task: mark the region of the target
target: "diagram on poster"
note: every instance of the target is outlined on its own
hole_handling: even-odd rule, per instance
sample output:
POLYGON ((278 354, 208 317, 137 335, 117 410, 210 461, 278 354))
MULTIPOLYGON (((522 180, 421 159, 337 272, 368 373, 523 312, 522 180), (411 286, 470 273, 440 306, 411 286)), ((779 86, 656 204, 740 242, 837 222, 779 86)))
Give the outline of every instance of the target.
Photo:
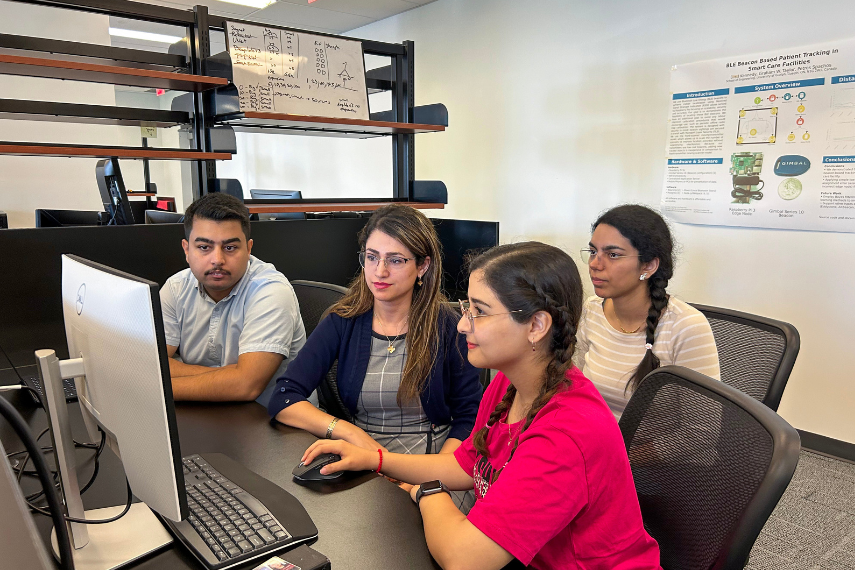
POLYGON ((831 44, 674 66, 671 78, 672 95, 668 137, 666 173, 662 197, 662 211, 677 222, 847 232, 855 232, 855 39, 831 44))
POLYGON ((369 119, 369 112, 362 46, 360 41, 309 34, 271 27, 251 25, 226 21, 227 46, 232 63, 233 81, 238 89, 241 112, 252 111, 342 118, 369 119))

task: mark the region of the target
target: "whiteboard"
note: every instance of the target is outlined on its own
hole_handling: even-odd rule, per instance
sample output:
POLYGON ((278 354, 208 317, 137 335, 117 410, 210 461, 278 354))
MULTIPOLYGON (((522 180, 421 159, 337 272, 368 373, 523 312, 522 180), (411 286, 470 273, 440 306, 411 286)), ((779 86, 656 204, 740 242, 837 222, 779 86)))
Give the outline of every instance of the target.
POLYGON ((251 25, 226 21, 227 46, 232 64, 233 82, 238 89, 241 112, 252 111, 369 120, 369 112, 362 45, 360 41, 304 33, 271 27, 251 25))

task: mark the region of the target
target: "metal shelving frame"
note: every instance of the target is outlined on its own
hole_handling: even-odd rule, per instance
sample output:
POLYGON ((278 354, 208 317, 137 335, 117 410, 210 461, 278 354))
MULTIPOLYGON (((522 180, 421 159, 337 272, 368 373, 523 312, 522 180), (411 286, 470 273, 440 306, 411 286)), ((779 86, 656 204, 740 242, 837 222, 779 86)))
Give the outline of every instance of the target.
MULTIPOLYGON (((187 57, 139 50, 4 34, 0 34, 0 53, 50 53, 52 58, 80 62, 111 62, 129 68, 175 72, 208 77, 208 63, 212 55, 210 37, 212 30, 224 30, 226 20, 253 25, 266 24, 223 17, 209 14, 207 7, 199 5, 190 11, 146 4, 129 0, 11 0, 22 3, 76 10, 180 26, 186 28, 187 57)), ((188 124, 192 132, 192 151, 204 153, 220 150, 223 131, 240 124, 239 119, 220 123, 213 114, 214 89, 196 89, 192 96, 192 109, 182 112, 0 99, 0 118, 67 121, 125 125, 142 124, 174 125, 180 123, 188 124)), ((384 122, 414 124, 411 128, 388 129, 378 134, 392 138, 393 177, 392 200, 411 202, 416 200, 414 189, 415 151, 415 133, 420 131, 414 121, 414 44, 410 40, 397 44, 361 39, 364 54, 390 58, 390 65, 366 72, 366 81, 369 92, 391 91, 392 109, 384 114, 384 122)), ((216 177, 216 160, 193 160, 193 184, 194 198, 213 190, 213 184, 216 177)), ((354 136, 346 129, 330 129, 333 136, 354 136)), ((301 30, 294 30, 325 36, 353 40, 342 36, 301 30)))

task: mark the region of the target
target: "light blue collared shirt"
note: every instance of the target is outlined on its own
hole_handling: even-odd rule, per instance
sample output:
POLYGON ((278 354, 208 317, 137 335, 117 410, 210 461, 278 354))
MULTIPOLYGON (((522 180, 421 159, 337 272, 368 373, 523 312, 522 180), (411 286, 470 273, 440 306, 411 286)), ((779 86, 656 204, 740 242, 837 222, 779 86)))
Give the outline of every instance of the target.
POLYGON ((247 271, 228 296, 216 303, 209 297, 189 268, 170 277, 160 291, 166 341, 168 345, 177 346, 181 360, 185 363, 210 367, 220 367, 237 363, 240 354, 255 352, 268 352, 280 354, 285 357, 268 386, 284 373, 289 363, 305 343, 306 335, 295 293, 287 278, 272 265, 250 256, 247 271))

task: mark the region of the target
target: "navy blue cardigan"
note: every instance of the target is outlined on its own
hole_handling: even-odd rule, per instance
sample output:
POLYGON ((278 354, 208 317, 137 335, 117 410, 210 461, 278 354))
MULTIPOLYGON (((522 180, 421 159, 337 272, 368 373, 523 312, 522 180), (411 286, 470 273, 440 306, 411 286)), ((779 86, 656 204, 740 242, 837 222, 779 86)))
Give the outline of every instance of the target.
MULTIPOLYGON (((355 413, 368 365, 372 333, 373 310, 357 317, 346 319, 332 313, 320 322, 278 382, 268 405, 269 414, 274 417, 283 409, 297 402, 305 401, 324 379, 334 363, 338 359, 337 382, 340 395, 351 414, 355 413)), ((448 437, 464 440, 468 437, 474 425, 482 393, 477 370, 467 361, 465 337, 456 331, 457 318, 443 309, 440 313, 438 355, 420 398, 425 413, 434 425, 451 425, 448 437)))

